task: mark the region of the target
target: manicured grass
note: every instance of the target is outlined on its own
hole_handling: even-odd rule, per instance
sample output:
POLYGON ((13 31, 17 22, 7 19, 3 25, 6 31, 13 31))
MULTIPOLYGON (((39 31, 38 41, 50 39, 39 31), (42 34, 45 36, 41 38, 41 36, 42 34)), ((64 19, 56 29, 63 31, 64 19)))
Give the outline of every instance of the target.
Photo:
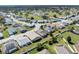
MULTIPOLYGON (((35 43, 30 44, 32 45, 26 46, 24 47, 19 49, 19 50, 14 52, 13 54, 18 54, 22 52, 25 52, 29 49, 36 47, 38 43, 42 43, 47 42, 50 38, 50 36, 46 37, 48 38, 44 38, 40 41, 35 43)), ((46 43, 45 43, 47 46, 48 47, 48 51, 53 54, 56 52, 52 49, 54 49, 53 46, 47 45, 48 44, 46 43)), ((27 52, 30 54, 34 54, 38 52, 36 49, 31 50, 33 51, 27 52)))
POLYGON ((73 44, 74 43, 76 43, 79 39, 79 35, 77 35, 73 33, 69 32, 66 32, 62 34, 65 39, 67 39, 68 36, 71 36, 73 44))
POLYGON ((38 53, 37 49, 33 49, 33 50, 28 53, 30 54, 34 54, 38 53))
POLYGON ((52 54, 56 54, 56 52, 54 48, 55 45, 54 44, 52 45, 46 44, 47 48, 48 51, 52 54))
MULTIPOLYGON (((29 49, 36 47, 39 42, 42 43, 50 40, 51 37, 49 36, 46 38, 42 38, 42 40, 38 42, 34 43, 30 44, 32 45, 26 46, 24 47, 19 49, 19 50, 14 52, 13 54, 18 54, 22 52, 25 52, 29 49)), ((67 36, 71 36, 73 44, 74 43, 76 43, 79 39, 79 35, 74 34, 70 32, 66 32, 62 34, 62 35, 66 40, 67 36)), ((47 43, 45 43, 49 52, 52 54, 55 54, 56 53, 54 47, 55 45, 56 47, 56 44, 50 45, 47 43)), ((59 37, 57 38, 59 42, 58 44, 61 44, 66 45, 66 43, 59 37)), ((30 54, 34 54, 38 52, 36 49, 33 49, 33 50, 28 53, 30 54)), ((55 34, 58 34, 58 31, 56 31, 55 34)), ((27 28, 26 27, 26 29, 27 29, 27 28)), ((5 35, 5 32, 4 33, 5 35)))
POLYGON ((4 38, 7 38, 9 35, 7 31, 3 31, 3 34, 4 38))
POLYGON ((31 28, 27 26, 26 27, 22 27, 25 29, 29 31, 33 29, 34 28, 31 28))
MULTIPOLYGON (((31 45, 23 47, 24 48, 21 48, 17 51, 12 54, 18 54, 22 52, 25 52, 29 49, 36 47, 39 42, 42 43, 48 41, 48 38, 45 38, 40 41, 35 43, 33 43, 31 45)), ((29 53, 33 54, 35 51, 36 50, 33 50, 30 52, 29 53)))
POLYGON ((79 26, 74 25, 75 29, 79 30, 79 26))

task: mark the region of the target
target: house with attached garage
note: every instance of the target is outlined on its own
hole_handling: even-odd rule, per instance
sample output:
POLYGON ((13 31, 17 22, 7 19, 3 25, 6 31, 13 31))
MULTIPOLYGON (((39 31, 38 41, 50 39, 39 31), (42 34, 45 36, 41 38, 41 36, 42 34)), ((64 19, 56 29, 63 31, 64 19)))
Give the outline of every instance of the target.
POLYGON ((8 17, 4 18, 4 20, 5 24, 9 25, 13 23, 13 21, 9 18, 8 17))
POLYGON ((1 47, 2 53, 9 54, 17 50, 18 48, 18 47, 17 43, 13 40, 10 40, 2 44, 2 49, 1 47))
POLYGON ((40 36, 44 38, 47 37, 48 33, 47 31, 39 29, 40 30, 38 30, 34 32, 40 35, 40 36))
POLYGON ((41 36, 36 33, 33 31, 29 31, 24 34, 33 42, 37 42, 35 41, 41 40, 41 36))
POLYGON ((30 39, 24 34, 18 34, 20 35, 13 36, 15 41, 17 42, 20 47, 27 46, 32 43, 30 39))
POLYGON ((13 27, 8 27, 7 32, 8 30, 9 36, 13 35, 17 33, 16 29, 17 31, 17 29, 13 27))

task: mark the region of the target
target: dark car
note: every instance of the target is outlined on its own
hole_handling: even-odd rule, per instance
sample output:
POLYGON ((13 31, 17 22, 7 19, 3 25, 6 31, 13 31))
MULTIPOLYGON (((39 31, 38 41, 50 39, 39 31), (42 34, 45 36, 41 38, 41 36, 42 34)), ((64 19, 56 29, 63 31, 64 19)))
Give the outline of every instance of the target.
POLYGON ((22 30, 19 32, 23 33, 27 32, 27 30, 22 30))

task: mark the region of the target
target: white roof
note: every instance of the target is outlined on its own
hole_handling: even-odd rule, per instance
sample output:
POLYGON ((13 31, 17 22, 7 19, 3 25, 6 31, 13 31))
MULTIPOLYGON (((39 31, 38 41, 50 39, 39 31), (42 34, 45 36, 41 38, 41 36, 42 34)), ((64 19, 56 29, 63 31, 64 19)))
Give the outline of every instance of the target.
POLYGON ((0 33, 0 37, 3 37, 3 35, 4 34, 0 33))
POLYGON ((18 35, 13 35, 8 38, 1 40, 0 39, 0 44, 2 44, 10 40, 17 40, 19 36, 19 38, 24 34, 20 34, 18 35))
POLYGON ((31 40, 35 40, 33 39, 40 37, 41 39, 41 36, 37 34, 33 31, 28 31, 30 32, 26 32, 25 35, 27 35, 27 38, 28 36, 31 40))
POLYGON ((17 36, 16 39, 13 40, 16 40, 18 42, 19 46, 23 46, 29 44, 27 43, 32 42, 26 37, 23 36, 25 35, 20 35, 22 36, 17 36))
POLYGON ((3 53, 9 53, 17 49, 17 45, 15 41, 8 41, 2 45, 2 49, 3 53))
MULTIPOLYGON (((33 31, 28 31, 28 32, 21 34, 13 35, 8 38, 1 40, 0 39, 0 44, 2 44, 6 42, 6 41, 13 40, 18 40, 18 38, 20 38, 24 36, 24 35, 28 35, 26 36, 28 37, 32 40, 36 38, 41 37, 41 36, 37 34, 33 31)), ((28 40, 27 37, 26 40, 28 40)))

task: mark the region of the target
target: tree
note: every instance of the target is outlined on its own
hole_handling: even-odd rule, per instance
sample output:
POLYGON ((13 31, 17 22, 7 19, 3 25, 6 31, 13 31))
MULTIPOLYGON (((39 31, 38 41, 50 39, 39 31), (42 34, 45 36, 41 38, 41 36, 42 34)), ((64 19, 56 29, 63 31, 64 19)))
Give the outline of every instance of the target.
POLYGON ((50 44, 48 45, 52 45, 53 43, 54 42, 50 39, 48 43, 50 44))
POLYGON ((71 27, 71 31, 75 29, 74 27, 71 27))
POLYGON ((67 38, 68 43, 69 42, 71 41, 71 37, 69 35, 67 38))
POLYGON ((28 18, 28 14, 26 12, 25 17, 28 18))
POLYGON ((58 30, 59 33, 62 33, 60 32, 62 31, 58 30))
POLYGON ((55 14, 54 13, 53 17, 57 18, 57 15, 55 14))
POLYGON ((70 36, 68 36, 67 39, 68 43, 73 45, 74 43, 70 41, 72 40, 70 36))
POLYGON ((41 51, 43 48, 42 44, 40 43, 38 43, 37 46, 37 51, 41 51))
POLYGON ((58 43, 57 38, 58 37, 53 37, 52 40, 53 38, 53 43, 58 43))
POLYGON ((52 38, 53 36, 52 32, 51 31, 49 34, 52 38))
POLYGON ((23 15, 23 13, 21 12, 18 14, 23 15))
POLYGON ((43 19, 48 19, 48 16, 44 16, 46 15, 42 16, 43 19))
POLYGON ((39 27, 43 30, 44 30, 44 26, 42 25, 39 27))
POLYGON ((68 12, 65 12, 65 14, 66 16, 71 14, 69 13, 71 12, 66 11, 68 12))
POLYGON ((34 17, 31 17, 31 20, 34 20, 34 17))

